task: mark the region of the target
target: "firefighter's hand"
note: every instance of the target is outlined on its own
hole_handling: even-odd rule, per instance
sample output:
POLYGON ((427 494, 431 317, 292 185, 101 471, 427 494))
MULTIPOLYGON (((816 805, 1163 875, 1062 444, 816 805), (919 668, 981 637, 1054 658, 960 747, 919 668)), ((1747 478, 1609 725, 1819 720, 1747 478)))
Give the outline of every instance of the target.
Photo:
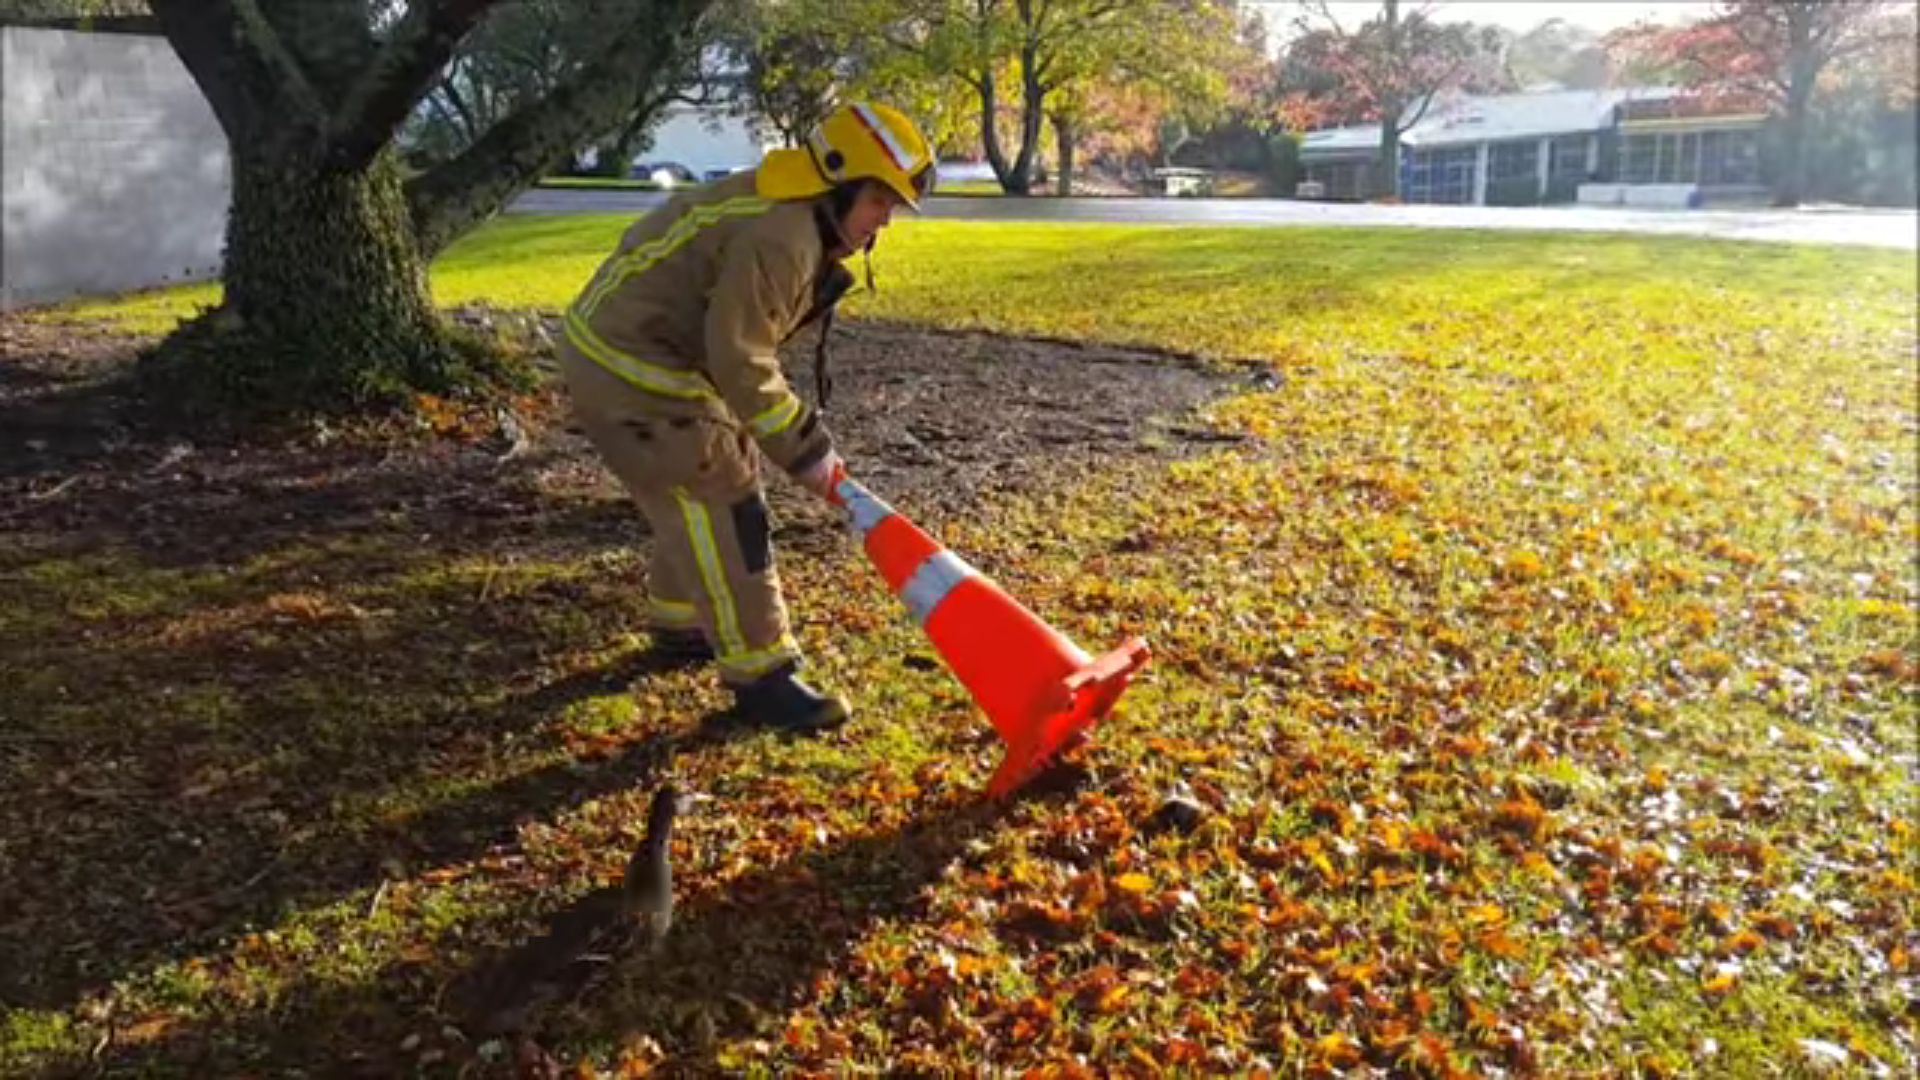
POLYGON ((794 478, 805 488, 823 500, 831 501, 834 487, 846 472, 845 463, 838 453, 831 449, 817 461, 806 469, 794 474, 794 478))

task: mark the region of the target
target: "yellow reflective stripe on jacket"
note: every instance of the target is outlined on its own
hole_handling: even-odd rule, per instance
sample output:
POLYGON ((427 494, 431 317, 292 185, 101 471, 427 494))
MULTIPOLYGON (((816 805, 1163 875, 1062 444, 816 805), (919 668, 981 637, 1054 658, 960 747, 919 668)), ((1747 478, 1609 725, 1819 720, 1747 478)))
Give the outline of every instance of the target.
POLYGON ((717 396, 711 384, 697 373, 673 369, 646 362, 613 348, 592 331, 576 311, 569 311, 565 327, 568 340, 597 363, 641 389, 666 396, 696 399, 717 396))
POLYGON ((643 390, 671 397, 697 399, 718 396, 710 383, 698 374, 650 363, 613 347, 591 328, 590 320, 598 307, 616 287, 677 251, 705 228, 730 216, 746 216, 764 213, 775 204, 758 196, 744 196, 689 210, 660 236, 640 245, 602 269, 600 277, 569 309, 565 328, 568 339, 594 361, 643 390))
POLYGON ((649 268, 683 246, 701 230, 729 216, 746 216, 764 213, 774 205, 772 201, 755 196, 743 196, 709 205, 694 207, 677 220, 660 236, 639 245, 604 270, 604 279, 586 293, 576 305, 584 319, 590 319, 605 297, 628 278, 649 268))
POLYGON ((788 429, 801 413, 802 406, 798 396, 789 394, 785 400, 754 417, 750 422, 750 426, 756 435, 766 439, 775 436, 788 429))

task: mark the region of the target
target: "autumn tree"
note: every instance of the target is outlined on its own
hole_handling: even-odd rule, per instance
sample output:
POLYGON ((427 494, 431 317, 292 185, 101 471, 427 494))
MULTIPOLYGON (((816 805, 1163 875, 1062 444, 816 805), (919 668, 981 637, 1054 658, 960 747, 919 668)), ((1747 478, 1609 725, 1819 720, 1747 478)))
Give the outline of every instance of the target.
POLYGON ((1776 206, 1796 206, 1804 199, 1808 183, 1807 148, 1809 120, 1822 79, 1842 61, 1879 49, 1912 50, 1912 40, 1887 21, 1888 5, 1878 0, 1723 0, 1713 16, 1675 28, 1643 23, 1613 36, 1610 43, 1617 52, 1664 62, 1688 86, 1699 93, 1749 95, 1764 97, 1781 123, 1780 150, 1772 178, 1776 206))
POLYGON ((1358 125, 1370 116, 1370 107, 1358 97, 1346 93, 1346 78, 1334 59, 1343 46, 1334 29, 1323 27, 1304 28, 1289 42, 1275 65, 1274 88, 1275 109, 1282 125, 1292 131, 1358 125))
POLYGON ((1559 18, 1551 18, 1512 38, 1505 43, 1503 61, 1508 78, 1517 87, 1523 89, 1537 86, 1597 90, 1608 86, 1611 73, 1602 35, 1559 18))
POLYGON ((1165 5, 1158 13, 1164 18, 1182 20, 1176 29, 1143 18, 1130 34, 1116 34, 1100 47, 1064 51, 1058 81, 1048 98, 1046 116, 1055 140, 1056 190, 1062 195, 1071 194, 1078 148, 1088 140, 1116 134, 1124 125, 1137 124, 1143 107, 1152 115, 1175 114, 1188 126, 1207 126, 1224 117, 1236 77, 1258 64, 1232 27, 1235 13, 1230 5, 1195 4, 1180 12, 1181 5, 1165 5))
POLYGON ((788 145, 795 145, 830 112, 865 70, 861 37, 837 13, 838 5, 827 0, 729 0, 723 6, 723 27, 717 37, 731 67, 738 75, 741 92, 732 103, 736 110, 769 123, 788 145))
MULTIPOLYGON (((628 5, 599 0, 514 0, 497 6, 462 46, 415 111, 401 139, 410 163, 430 167, 465 150, 505 118, 548 95, 599 53, 608 34, 616 32, 631 15, 628 5)), ((651 81, 609 129, 591 141, 596 173, 622 176, 668 105, 674 103, 706 104, 722 94, 720 82, 701 67, 699 54, 690 49, 679 58, 680 69, 651 81)))
POLYGON ((148 357, 147 372, 183 390, 280 408, 336 409, 402 399, 413 391, 454 392, 500 374, 482 351, 457 341, 432 304, 425 271, 430 257, 588 140, 605 133, 685 66, 710 0, 596 0, 571 6, 580 16, 602 19, 600 48, 490 126, 461 151, 417 176, 403 177, 394 138, 498 0, 150 0, 159 24, 201 89, 228 138, 232 191, 225 243, 222 305, 177 330, 148 357))
POLYGON ((1488 90, 1505 88, 1497 60, 1501 48, 1496 32, 1463 23, 1438 23, 1424 9, 1404 13, 1398 0, 1385 0, 1379 13, 1353 29, 1346 28, 1326 0, 1305 0, 1298 28, 1310 37, 1310 63, 1332 73, 1347 112, 1380 124, 1380 148, 1376 163, 1375 193, 1385 196, 1397 195, 1400 136, 1422 120, 1440 94, 1457 89, 1488 90))
POLYGON ((1186 160, 1198 165, 1260 173, 1278 184, 1281 190, 1290 192, 1293 179, 1293 141, 1286 133, 1286 115, 1279 106, 1280 88, 1264 22, 1256 15, 1243 21, 1237 47, 1213 62, 1225 80, 1225 97, 1196 111, 1183 99, 1177 100, 1165 126, 1166 144, 1161 148, 1169 165, 1186 160))
POLYGON ((1085 86, 1089 80, 1182 79, 1199 94, 1221 83, 1206 67, 1220 41, 1232 41, 1234 5, 1228 0, 870 0, 851 6, 890 48, 896 63, 906 63, 930 75, 961 81, 975 98, 982 148, 1003 189, 1010 194, 1029 195, 1050 110, 1068 124, 1067 154, 1071 159, 1073 131, 1086 103, 1096 96, 1085 86), (1014 113, 1016 138, 1011 155, 1002 136, 1003 107, 1014 113))

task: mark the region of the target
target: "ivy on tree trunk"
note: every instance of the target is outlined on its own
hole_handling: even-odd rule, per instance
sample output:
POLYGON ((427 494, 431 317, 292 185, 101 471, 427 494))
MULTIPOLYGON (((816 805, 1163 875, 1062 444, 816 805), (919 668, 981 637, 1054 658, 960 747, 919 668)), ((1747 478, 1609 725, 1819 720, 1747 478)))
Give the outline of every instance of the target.
POLYGON ((602 54, 543 99, 499 124, 457 158, 404 183, 392 143, 400 126, 495 0, 415 0, 377 31, 365 0, 151 0, 160 25, 203 92, 228 138, 232 183, 220 307, 181 327, 147 356, 145 366, 160 388, 186 401, 255 412, 334 411, 405 402, 417 393, 451 394, 512 383, 511 368, 485 348, 457 337, 437 314, 428 286, 427 263, 447 242, 489 215, 587 139, 612 128, 663 78, 676 77, 696 24, 711 0, 637 0, 602 54))
POLYGON ((352 406, 405 399, 411 392, 451 393, 495 373, 469 363, 483 354, 456 346, 432 304, 422 256, 413 235, 394 153, 385 149, 363 169, 321 168, 292 154, 241 147, 232 156, 233 195, 225 248, 223 305, 180 331, 155 354, 156 369, 182 381, 213 379, 200 389, 220 403, 245 404, 248 398, 272 411, 305 407, 352 406))

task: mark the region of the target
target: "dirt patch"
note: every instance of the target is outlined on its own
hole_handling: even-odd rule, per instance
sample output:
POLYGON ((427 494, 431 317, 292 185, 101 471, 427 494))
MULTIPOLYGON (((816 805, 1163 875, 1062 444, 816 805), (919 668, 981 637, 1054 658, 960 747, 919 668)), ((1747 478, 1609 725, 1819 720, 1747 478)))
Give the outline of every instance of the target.
MULTIPOLYGON (((584 441, 569 427, 557 391, 529 413, 484 418, 452 438, 423 437, 422 432, 341 432, 319 427, 269 443, 225 441, 147 426, 120 379, 145 340, 14 320, 0 323, 0 531, 59 535, 74 545, 129 540, 153 556, 226 560, 301 532, 394 528, 465 535, 473 548, 536 543, 566 547, 568 522, 597 546, 639 525, 584 441)), ((1182 356, 1143 350, 846 320, 834 330, 828 423, 856 475, 899 508, 930 526, 999 495, 1078 475, 1122 455, 1178 456, 1229 438, 1196 419, 1196 406, 1271 378, 1263 372, 1225 371, 1182 356)), ((777 480, 768 484, 783 543, 806 546, 840 525, 836 514, 777 480)), ((814 397, 811 332, 795 341, 786 365, 802 396, 814 397)), ((466 312, 466 321, 510 322, 514 317, 466 312)))

